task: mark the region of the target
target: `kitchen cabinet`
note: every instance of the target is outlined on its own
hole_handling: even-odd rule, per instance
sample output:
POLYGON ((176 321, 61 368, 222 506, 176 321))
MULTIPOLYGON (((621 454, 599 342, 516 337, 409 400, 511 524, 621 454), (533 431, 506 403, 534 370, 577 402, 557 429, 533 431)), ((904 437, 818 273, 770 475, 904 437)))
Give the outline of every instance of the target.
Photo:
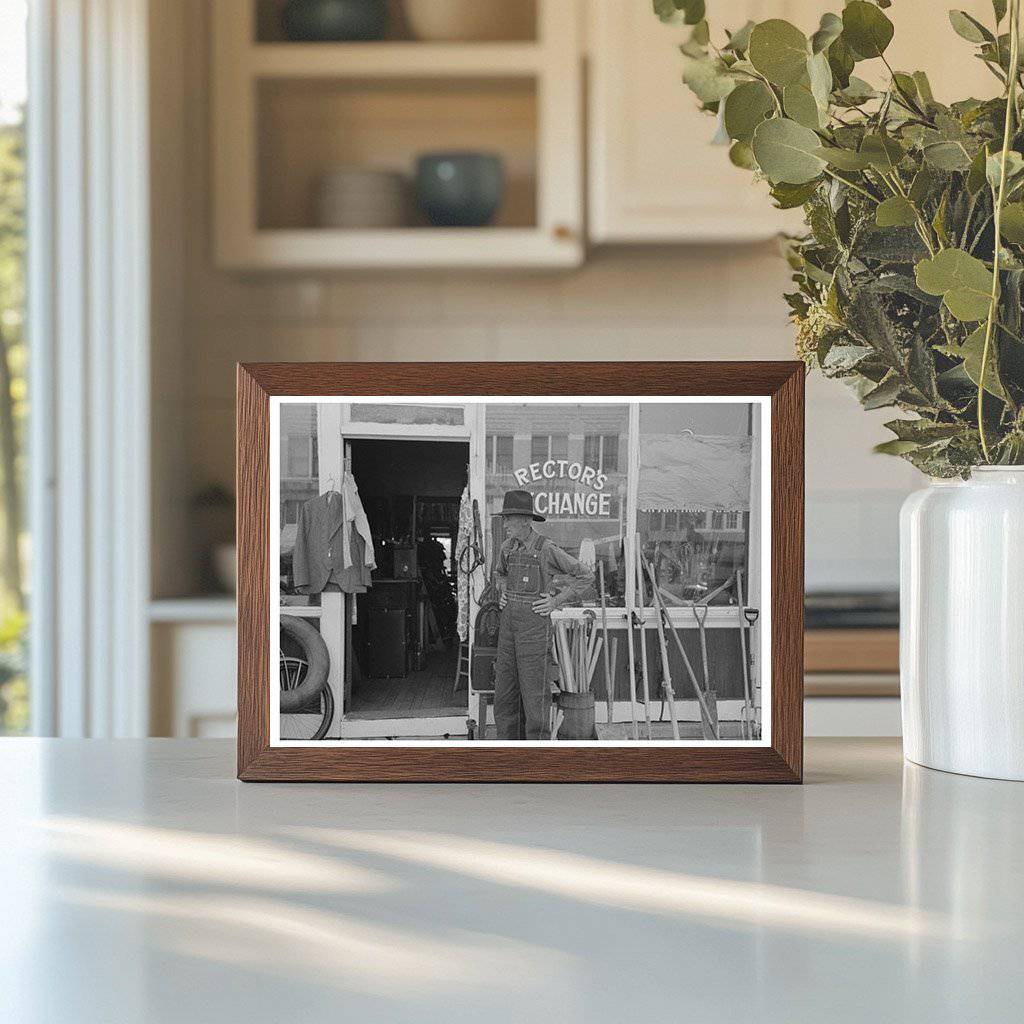
POLYGON ((535 14, 533 38, 477 42, 416 41, 398 25, 395 36, 372 42, 295 42, 282 38, 275 0, 219 0, 212 6, 212 115, 214 254, 218 267, 233 269, 278 269, 374 267, 555 267, 577 265, 583 257, 583 170, 580 0, 524 0, 535 14), (473 228, 431 226, 412 200, 411 180, 419 154, 467 150, 497 153, 504 164, 505 191, 493 224, 473 228), (326 227, 317 216, 315 195, 329 176, 354 170, 397 172, 404 176, 407 210, 397 226, 326 227))
MULTIPOLYGON (((589 98, 588 123, 589 223, 592 242, 720 242, 763 239, 800 225, 799 210, 783 214, 771 207, 765 183, 753 183, 751 174, 730 164, 726 148, 709 144, 716 130, 715 119, 702 112, 681 80, 679 45, 688 37, 689 27, 660 23, 647 1, 591 0, 589 11, 589 98)), ((786 0, 740 0, 710 9, 717 28, 738 28, 746 21, 782 17, 804 26, 817 25, 820 3, 786 0)))
MULTIPOLYGON (((660 23, 647 0, 590 0, 588 11, 588 171, 589 235, 594 243, 664 242, 691 243, 759 240, 802 227, 801 211, 776 211, 769 201, 766 184, 754 182, 750 173, 731 165, 725 148, 709 145, 717 127, 713 118, 699 111, 692 95, 682 83, 678 45, 688 37, 689 27, 660 23)), ((894 67, 927 70, 937 99, 992 96, 998 84, 972 55, 972 46, 954 34, 943 7, 903 2, 886 10, 897 28, 889 56, 894 67)), ((808 0, 737 0, 728 4, 709 5, 714 33, 773 17, 788 19, 809 34, 817 27, 821 12, 843 6, 808 0)), ((960 6, 988 24, 993 18, 989 0, 973 0, 960 6)), ((870 79, 886 72, 877 60, 878 69, 860 63, 857 74, 870 79)))

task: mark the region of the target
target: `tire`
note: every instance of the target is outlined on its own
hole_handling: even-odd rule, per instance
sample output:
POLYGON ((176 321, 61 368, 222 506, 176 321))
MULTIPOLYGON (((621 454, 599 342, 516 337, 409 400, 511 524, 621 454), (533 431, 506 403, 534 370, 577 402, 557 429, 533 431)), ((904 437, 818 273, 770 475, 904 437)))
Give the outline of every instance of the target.
MULTIPOLYGON (((326 690, 329 695, 327 681, 330 665, 329 652, 320 633, 305 619, 292 616, 280 615, 280 629, 302 647, 308 667, 305 678, 293 689, 280 691, 280 711, 284 713, 295 712, 318 697, 326 690)), ((329 701, 333 707, 333 698, 329 701)))

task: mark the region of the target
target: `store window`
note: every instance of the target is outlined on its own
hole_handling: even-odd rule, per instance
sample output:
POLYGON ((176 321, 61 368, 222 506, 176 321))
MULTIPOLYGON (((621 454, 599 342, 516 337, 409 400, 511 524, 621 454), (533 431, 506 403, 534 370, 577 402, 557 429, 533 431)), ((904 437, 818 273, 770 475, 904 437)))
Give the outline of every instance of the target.
MULTIPOLYGON (((486 409, 486 449, 487 453, 486 502, 490 557, 494 557, 505 537, 499 514, 505 490, 520 488, 533 493, 535 510, 546 518, 536 529, 596 571, 597 562, 603 563, 607 601, 614 606, 624 604, 625 573, 623 555, 627 482, 625 468, 620 470, 617 456, 620 438, 624 445, 629 426, 629 410, 627 405, 538 403, 527 405, 489 404, 486 409), (598 444, 598 460, 588 458, 587 438, 611 438, 606 450, 616 456, 610 463, 600 463, 603 442, 598 444), (509 461, 498 460, 499 442, 509 461)), ((595 604, 598 598, 596 590, 591 599, 595 604)))
POLYGON ((604 471, 617 472, 619 467, 618 463, 619 435, 609 435, 589 434, 584 437, 584 461, 586 465, 595 467, 604 471))
POLYGON ((506 474, 511 474, 513 470, 513 437, 509 435, 494 435, 487 438, 488 463, 487 468, 489 473, 506 474))
POLYGON ((724 603, 734 599, 735 574, 747 569, 749 537, 753 414, 757 407, 739 403, 651 404, 640 406, 639 467, 636 523, 644 556, 652 563, 659 585, 670 601, 724 603))
POLYGON ((568 434, 541 434, 531 436, 531 458, 540 460, 566 458, 568 454, 568 434))

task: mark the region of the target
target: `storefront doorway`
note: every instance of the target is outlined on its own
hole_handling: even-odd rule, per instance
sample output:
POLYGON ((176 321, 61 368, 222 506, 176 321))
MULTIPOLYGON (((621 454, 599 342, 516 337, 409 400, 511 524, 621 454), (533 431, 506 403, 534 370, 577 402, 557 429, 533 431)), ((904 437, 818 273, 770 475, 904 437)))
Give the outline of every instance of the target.
POLYGON ((451 555, 458 530, 460 501, 469 479, 469 443, 396 439, 353 439, 345 446, 370 527, 377 564, 368 592, 358 595, 346 676, 346 721, 366 721, 459 718, 464 726, 469 697, 466 679, 456 680, 459 649, 457 631, 457 576, 451 555))

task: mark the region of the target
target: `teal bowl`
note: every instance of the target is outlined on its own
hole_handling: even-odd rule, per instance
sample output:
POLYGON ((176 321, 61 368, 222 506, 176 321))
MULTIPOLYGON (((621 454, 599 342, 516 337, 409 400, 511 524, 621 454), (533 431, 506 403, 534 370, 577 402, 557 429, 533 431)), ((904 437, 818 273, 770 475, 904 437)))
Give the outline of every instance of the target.
POLYGON ((387 0, 288 0, 281 12, 281 25, 286 38, 293 41, 310 42, 370 41, 382 39, 387 27, 387 0))
POLYGON ((491 223, 503 198, 505 181, 503 160, 498 155, 479 152, 438 152, 421 155, 417 160, 415 180, 418 202, 432 225, 440 227, 481 227, 491 223))

